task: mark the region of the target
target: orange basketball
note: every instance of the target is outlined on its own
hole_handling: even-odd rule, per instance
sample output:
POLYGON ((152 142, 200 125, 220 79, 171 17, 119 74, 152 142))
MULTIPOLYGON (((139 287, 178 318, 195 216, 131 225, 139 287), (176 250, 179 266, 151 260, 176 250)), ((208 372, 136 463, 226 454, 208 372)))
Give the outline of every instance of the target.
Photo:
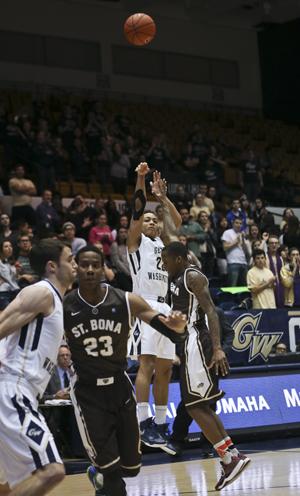
POLYGON ((128 42, 134 45, 139 46, 146 45, 152 41, 156 33, 156 26, 154 21, 149 15, 142 13, 136 13, 127 18, 124 24, 124 33, 126 38, 128 42))

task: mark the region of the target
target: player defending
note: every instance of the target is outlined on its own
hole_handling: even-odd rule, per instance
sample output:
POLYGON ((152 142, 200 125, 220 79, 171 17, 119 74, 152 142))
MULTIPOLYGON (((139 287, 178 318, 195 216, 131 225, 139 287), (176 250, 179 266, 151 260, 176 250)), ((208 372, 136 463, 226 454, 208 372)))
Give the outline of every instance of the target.
POLYGON ((96 495, 115 496, 126 496, 126 489, 123 477, 133 477, 138 474, 141 464, 140 439, 136 411, 136 403, 132 385, 125 371, 127 364, 127 345, 131 322, 131 316, 139 318, 176 342, 186 339, 183 333, 187 319, 178 311, 166 317, 154 310, 139 296, 106 285, 100 286, 103 279, 103 255, 95 246, 87 246, 77 253, 79 289, 69 293, 64 300, 65 331, 77 377, 72 396, 76 416, 83 443, 94 466, 89 468, 88 474, 96 489, 96 495))
MULTIPOLYGON (((127 242, 129 263, 133 284, 133 293, 140 295, 154 308, 158 311, 166 314, 171 310, 165 301, 168 289, 168 275, 163 265, 161 253, 164 244, 168 244, 181 223, 181 217, 174 206, 166 196, 166 184, 157 171, 153 175, 152 192, 163 207, 164 216, 163 220, 164 226, 159 238, 158 233, 158 220, 154 212, 144 211, 146 203, 145 177, 149 171, 147 163, 140 163, 137 169, 137 179, 135 192, 133 200, 133 212, 129 229, 127 242)), ((137 321, 134 326, 132 340, 137 350, 130 351, 129 355, 139 355, 139 368, 135 383, 142 442, 149 446, 156 447, 163 447, 168 453, 173 454, 171 443, 168 443, 166 418, 168 395, 168 387, 171 375, 173 361, 175 357, 175 345, 147 324, 137 321), (155 423, 149 415, 149 403, 150 385, 154 374, 153 393, 155 404, 155 423)))
POLYGON ((1 479, 0 494, 9 494, 9 496, 38 496, 48 494, 64 477, 64 467, 51 434, 42 415, 38 410, 38 397, 42 396, 51 376, 52 371, 56 363, 58 351, 63 335, 63 320, 62 297, 76 276, 76 264, 71 253, 71 249, 59 241, 45 239, 31 249, 30 262, 33 269, 43 280, 22 290, 15 299, 0 315, 0 339, 6 338, 4 344, 5 352, 1 358, 0 379, 0 455, 1 479))
POLYGON ((218 491, 235 480, 250 461, 248 457, 239 452, 226 432, 220 419, 210 407, 210 404, 215 402, 225 394, 219 390, 217 378, 220 372, 223 377, 229 373, 229 367, 226 356, 221 347, 220 338, 219 319, 209 292, 207 279, 198 268, 190 264, 186 247, 180 243, 174 242, 164 249, 162 255, 165 266, 171 278, 171 287, 172 309, 185 312, 188 318, 188 323, 187 327, 188 335, 184 348, 180 377, 182 397, 189 414, 197 423, 218 454, 221 459, 222 475, 214 488, 218 491))

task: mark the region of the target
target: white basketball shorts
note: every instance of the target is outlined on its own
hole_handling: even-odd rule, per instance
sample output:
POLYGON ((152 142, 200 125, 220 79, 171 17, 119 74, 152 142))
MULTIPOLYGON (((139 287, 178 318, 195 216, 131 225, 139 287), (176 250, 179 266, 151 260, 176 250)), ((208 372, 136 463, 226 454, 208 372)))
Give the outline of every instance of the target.
POLYGON ((62 463, 52 435, 46 423, 44 418, 37 409, 38 405, 37 400, 26 386, 18 384, 16 379, 10 380, 2 376, 0 382, 0 476, 2 485, 7 481, 11 489, 12 488, 27 478, 35 471, 50 463, 62 463))
MULTIPOLYGON (((175 344, 169 339, 144 322, 137 319, 136 320, 130 334, 128 345, 128 356, 135 358, 140 355, 153 355, 159 358, 174 360, 175 356, 175 344)), ((169 305, 165 303, 159 302, 153 299, 145 299, 148 304, 155 310, 165 315, 169 314, 171 310, 169 305)))

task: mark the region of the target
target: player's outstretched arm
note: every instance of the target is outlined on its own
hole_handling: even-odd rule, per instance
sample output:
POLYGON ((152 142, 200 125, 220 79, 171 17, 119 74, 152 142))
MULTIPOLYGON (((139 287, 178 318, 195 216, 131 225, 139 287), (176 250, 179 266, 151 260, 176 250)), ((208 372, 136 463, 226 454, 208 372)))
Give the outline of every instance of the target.
POLYGON ((23 289, 17 296, 5 309, 0 315, 0 339, 8 336, 33 320, 38 314, 49 315, 53 310, 53 295, 47 288, 30 286, 23 289))
POLYGON ((164 222, 163 231, 161 237, 165 245, 169 244, 172 241, 177 237, 177 231, 181 225, 182 221, 181 217, 175 206, 167 196, 167 183, 165 179, 161 178, 161 174, 156 170, 153 174, 153 180, 151 184, 152 193, 155 197, 160 203, 163 209, 163 224, 164 222))
POLYGON ((127 245, 129 253, 133 253, 139 248, 142 230, 143 218, 143 214, 145 209, 146 203, 146 192, 145 177, 150 170, 146 162, 142 162, 137 166, 136 170, 137 174, 137 178, 134 196, 132 202, 132 215, 128 232, 127 245))
POLYGON ((209 292, 207 280, 205 276, 195 271, 188 271, 187 276, 187 287, 196 297, 200 306, 207 316, 209 329, 211 334, 213 349, 213 356, 209 367, 215 366, 216 372, 218 375, 220 371, 223 376, 227 375, 229 371, 229 367, 226 356, 221 346, 220 337, 220 327, 219 318, 209 292))
POLYGON ((142 298, 132 293, 128 293, 130 309, 133 316, 142 320, 175 343, 180 343, 185 339, 186 335, 185 330, 187 322, 187 317, 180 312, 171 312, 171 314, 167 316, 163 315, 152 309, 150 305, 142 298))

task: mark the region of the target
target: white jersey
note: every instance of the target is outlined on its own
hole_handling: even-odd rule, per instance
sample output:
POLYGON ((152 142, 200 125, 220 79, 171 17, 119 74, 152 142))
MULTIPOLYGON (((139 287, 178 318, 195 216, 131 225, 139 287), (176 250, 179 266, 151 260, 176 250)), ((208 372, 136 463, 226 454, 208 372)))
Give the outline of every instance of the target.
POLYGON ((5 378, 5 376, 20 378, 20 382, 26 382, 35 395, 42 395, 50 379, 52 372, 57 361, 58 350, 62 340, 64 331, 63 326, 63 316, 62 299, 56 288, 48 280, 43 280, 33 285, 35 288, 46 287, 53 293, 54 311, 48 316, 44 317, 41 313, 32 321, 4 339, 4 348, 1 359, 0 376, 0 380, 5 378))
POLYGON ((153 239, 142 234, 139 248, 134 253, 127 253, 133 285, 133 293, 141 296, 147 299, 155 299, 158 297, 165 297, 168 290, 168 274, 163 265, 161 253, 164 246, 162 240, 158 237, 153 239))

